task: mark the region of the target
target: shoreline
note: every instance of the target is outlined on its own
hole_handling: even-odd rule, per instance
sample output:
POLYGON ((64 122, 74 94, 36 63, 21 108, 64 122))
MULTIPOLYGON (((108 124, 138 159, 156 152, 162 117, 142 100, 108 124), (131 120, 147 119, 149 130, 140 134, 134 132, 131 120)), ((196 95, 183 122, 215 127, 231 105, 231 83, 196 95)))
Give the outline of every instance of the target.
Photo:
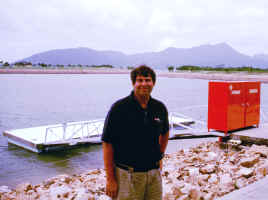
POLYGON ((235 72, 229 73, 209 72, 169 72, 167 73, 160 73, 159 76, 173 78, 177 78, 196 79, 214 80, 231 81, 259 81, 264 83, 268 83, 268 74, 255 74, 241 73, 235 72))
MULTIPOLYGON (((187 71, 175 72, 169 72, 165 71, 155 70, 159 77, 177 78, 196 79, 214 80, 235 81, 259 81, 264 83, 268 83, 268 74, 264 73, 256 74, 251 74, 243 72, 232 72, 230 73, 212 72, 205 71, 201 72, 191 72, 187 71)), ((129 74, 130 70, 126 69, 110 68, 112 69, 104 68, 97 69, 0 69, 0 75, 3 74, 129 74)))
MULTIPOLYGON (((216 142, 206 142, 190 148, 178 150, 174 153, 166 154, 163 161, 162 177, 163 183, 163 200, 184 199, 188 199, 199 200, 197 199, 211 200, 216 199, 267 177, 268 173, 268 147, 264 146, 252 145, 251 147, 243 146, 230 146, 216 142)), ((6 186, 0 186, 0 200, 23 199, 76 199, 111 200, 105 194, 105 188, 106 182, 105 177, 105 173, 103 169, 93 169, 80 174, 69 175, 65 174, 60 175, 47 179, 36 185, 26 182, 18 185, 14 190, 6 186)))
POLYGON ((31 69, 27 69, 23 68, 25 69, 0 69, 0 75, 3 74, 127 74, 131 71, 124 69, 110 69, 106 68, 92 69, 31 69))

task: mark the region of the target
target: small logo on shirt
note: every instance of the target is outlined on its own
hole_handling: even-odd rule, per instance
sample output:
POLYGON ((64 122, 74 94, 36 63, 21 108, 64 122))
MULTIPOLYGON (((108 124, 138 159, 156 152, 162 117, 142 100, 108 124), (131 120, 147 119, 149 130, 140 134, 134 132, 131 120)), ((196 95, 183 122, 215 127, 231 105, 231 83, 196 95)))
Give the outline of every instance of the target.
POLYGON ((160 118, 156 117, 155 116, 154 121, 159 122, 161 121, 160 118))

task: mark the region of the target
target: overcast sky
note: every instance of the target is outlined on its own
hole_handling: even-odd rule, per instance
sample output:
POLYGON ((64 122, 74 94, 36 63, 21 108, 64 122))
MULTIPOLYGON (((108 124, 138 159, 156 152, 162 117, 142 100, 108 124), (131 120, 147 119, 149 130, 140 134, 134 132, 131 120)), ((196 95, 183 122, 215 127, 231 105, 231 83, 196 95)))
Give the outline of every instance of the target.
POLYGON ((268 53, 268 0, 262 0, 24 0, 2 0, 1 4, 0 19, 0 39, 1 43, 0 54, 0 60, 9 61, 15 61, 47 50, 69 48, 86 47, 98 50, 114 50, 129 54, 164 50, 166 47, 189 48, 206 44, 215 44, 224 42, 230 45, 239 52, 249 55, 268 53))

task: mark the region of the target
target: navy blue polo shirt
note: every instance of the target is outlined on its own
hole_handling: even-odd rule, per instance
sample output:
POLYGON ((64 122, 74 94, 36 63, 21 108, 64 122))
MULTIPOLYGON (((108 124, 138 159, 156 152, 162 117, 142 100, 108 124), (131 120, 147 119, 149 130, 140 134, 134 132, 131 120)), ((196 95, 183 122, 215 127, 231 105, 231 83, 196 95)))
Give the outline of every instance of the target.
POLYGON ((114 157, 115 163, 119 163, 135 167, 142 167, 153 164, 161 159, 161 155, 159 141, 159 136, 167 133, 169 129, 168 112, 164 104, 156 99, 150 97, 148 104, 146 109, 143 109, 135 98, 133 91, 130 95, 117 101, 112 106, 106 117, 102 137, 102 141, 112 144, 114 151, 114 157))

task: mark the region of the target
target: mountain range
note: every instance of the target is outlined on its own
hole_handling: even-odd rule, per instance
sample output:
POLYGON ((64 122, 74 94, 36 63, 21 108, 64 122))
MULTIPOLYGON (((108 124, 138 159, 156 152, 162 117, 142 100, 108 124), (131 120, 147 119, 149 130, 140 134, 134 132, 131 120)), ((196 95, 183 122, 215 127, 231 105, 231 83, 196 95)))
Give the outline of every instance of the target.
POLYGON ((78 48, 62 49, 52 50, 33 55, 19 61, 34 63, 32 64, 42 63, 55 65, 59 64, 64 65, 74 65, 78 64, 85 65, 111 65, 115 67, 138 66, 136 65, 145 64, 151 66, 154 68, 165 68, 168 66, 174 66, 176 67, 184 65, 206 66, 215 67, 236 67, 249 66, 261 68, 268 68, 268 55, 262 54, 250 56, 240 53, 234 49, 229 45, 225 43, 221 43, 213 45, 205 45, 189 48, 178 48, 170 47, 162 51, 156 52, 148 52, 128 55, 118 51, 98 51, 93 49, 82 47, 78 48))

